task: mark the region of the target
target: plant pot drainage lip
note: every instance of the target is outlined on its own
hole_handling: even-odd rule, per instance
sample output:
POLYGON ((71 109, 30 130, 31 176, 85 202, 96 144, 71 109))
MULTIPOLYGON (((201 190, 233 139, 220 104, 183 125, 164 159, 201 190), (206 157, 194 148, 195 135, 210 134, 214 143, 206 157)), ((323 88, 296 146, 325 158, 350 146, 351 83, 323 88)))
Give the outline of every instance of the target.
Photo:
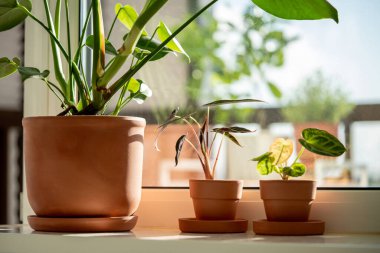
POLYGON ((186 233, 245 233, 248 228, 248 220, 243 219, 227 220, 201 220, 194 218, 178 218, 180 231, 186 233))
POLYGON ((61 125, 65 123, 71 125, 72 122, 76 122, 82 125, 93 125, 93 121, 99 121, 108 120, 114 123, 133 122, 134 125, 139 126, 146 126, 146 121, 144 118, 132 116, 121 116, 101 115, 95 116, 97 115, 78 115, 76 116, 35 116, 25 117, 21 120, 24 126, 31 123, 36 124, 36 123, 45 124, 47 121, 59 123, 61 125))
POLYGON ((89 232, 124 232, 129 231, 134 228, 138 220, 138 216, 109 217, 45 217, 41 217, 34 215, 30 215, 28 218, 29 225, 36 231, 51 232, 72 232, 76 233, 89 232))

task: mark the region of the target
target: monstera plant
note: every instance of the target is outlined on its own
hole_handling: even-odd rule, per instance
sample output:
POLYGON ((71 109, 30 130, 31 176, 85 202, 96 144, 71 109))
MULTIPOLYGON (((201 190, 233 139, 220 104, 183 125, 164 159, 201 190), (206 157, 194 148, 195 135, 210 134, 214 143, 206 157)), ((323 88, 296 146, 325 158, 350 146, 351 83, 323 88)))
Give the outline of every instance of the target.
MULTIPOLYGON (((61 115, 88 115, 103 114, 108 101, 121 90, 116 108, 110 111, 116 116, 123 107, 133 100, 142 101, 152 94, 149 89, 143 82, 132 77, 147 63, 159 59, 170 53, 178 53, 187 54, 174 37, 178 34, 203 12, 217 2, 216 0, 211 1, 173 32, 162 22, 157 25, 155 30, 149 33, 144 27, 158 11, 166 4, 168 0, 147 0, 139 15, 132 6, 117 4, 115 8, 115 22, 117 19, 126 26, 126 33, 121 35, 123 42, 117 49, 108 40, 112 31, 113 25, 105 38, 100 0, 93 0, 88 12, 82 31, 78 45, 76 49, 70 47, 71 43, 67 43, 68 47, 64 48, 59 38, 61 13, 69 20, 70 16, 68 5, 68 0, 57 0, 54 15, 51 11, 48 0, 44 0, 44 4, 47 22, 45 23, 32 14, 32 2, 28 0, 1 0, 0 5, 0 31, 7 30, 22 23, 28 17, 34 20, 49 34, 51 41, 51 48, 53 55, 55 80, 49 77, 49 70, 41 71, 31 66, 22 66, 18 58, 9 59, 5 58, 0 58, 0 78, 18 71, 24 80, 31 77, 41 79, 57 97, 61 100, 64 111, 61 115), (85 46, 92 47, 93 60, 91 80, 87 80, 82 65, 81 52, 85 46), (85 39, 85 35, 92 15, 93 34, 85 39), (133 60, 128 68, 122 67, 128 58, 133 60), (65 63, 69 66, 68 73, 64 73, 62 67, 65 63), (105 53, 111 56, 110 60, 106 63, 105 53), (122 73, 118 80, 113 80, 117 73, 122 73), (61 10, 62 1, 65 5, 61 10)), ((338 22, 338 15, 336 9, 325 0, 273 0, 269 1, 261 0, 252 0, 252 2, 267 12, 284 19, 315 19, 330 18, 338 22)), ((66 22, 67 37, 70 41, 70 22, 66 22)))

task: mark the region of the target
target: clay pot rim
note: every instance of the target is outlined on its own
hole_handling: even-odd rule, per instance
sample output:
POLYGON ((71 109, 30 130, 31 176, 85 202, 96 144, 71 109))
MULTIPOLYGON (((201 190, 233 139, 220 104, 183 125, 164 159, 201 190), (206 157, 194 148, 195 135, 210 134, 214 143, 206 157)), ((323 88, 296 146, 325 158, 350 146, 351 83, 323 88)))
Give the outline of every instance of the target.
POLYGON ((77 115, 73 116, 35 116, 25 117, 21 120, 23 125, 30 124, 42 123, 47 122, 60 123, 58 124, 63 125, 68 122, 70 126, 74 122, 79 123, 82 125, 94 125, 93 122, 96 121, 100 122, 109 121, 115 123, 119 123, 128 122, 132 123, 137 126, 145 126, 146 122, 145 118, 132 116, 122 116, 100 115, 77 115))
POLYGON ((224 183, 230 183, 239 182, 243 183, 244 180, 240 180, 224 179, 189 179, 189 182, 207 182, 224 183))
POLYGON ((298 180, 300 179, 286 180, 279 179, 275 179, 273 180, 259 180, 261 183, 261 181, 268 182, 279 182, 290 183, 294 183, 305 182, 303 183, 311 182, 316 183, 316 180, 308 180, 302 179, 298 180))

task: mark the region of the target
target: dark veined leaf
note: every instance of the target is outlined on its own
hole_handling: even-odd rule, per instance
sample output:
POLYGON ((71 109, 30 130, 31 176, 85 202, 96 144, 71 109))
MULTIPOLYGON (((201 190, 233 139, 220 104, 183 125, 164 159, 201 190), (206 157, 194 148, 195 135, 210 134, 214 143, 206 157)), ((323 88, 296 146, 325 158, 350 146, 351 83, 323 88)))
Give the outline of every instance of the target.
POLYGON ((224 132, 223 135, 229 139, 231 141, 237 145, 241 147, 241 145, 238 141, 233 135, 228 132, 224 132))
POLYGON ((258 172, 262 175, 267 175, 273 172, 275 166, 273 165, 274 159, 268 155, 269 156, 267 156, 259 161, 256 168, 258 172))
POLYGON ((13 58, 13 60, 8 59, 7 57, 2 57, 4 58, 0 58, 0 78, 2 78, 12 74, 17 70, 20 64, 20 60, 17 58, 13 58))
POLYGON ((304 139, 299 139, 300 144, 308 150, 312 152, 320 155, 336 157, 342 155, 346 150, 343 144, 334 136, 326 131, 314 128, 307 128, 302 131, 302 135, 304 139))
POLYGON ((306 166, 304 164, 300 163, 296 163, 289 167, 284 167, 282 171, 285 175, 292 177, 298 177, 303 175, 306 171, 306 166))
POLYGON ((201 145, 202 151, 204 152, 206 151, 207 143, 208 134, 209 122, 208 116, 206 113, 204 121, 200 130, 199 136, 199 140, 201 145))
MULTIPOLYGON (((113 55, 117 55, 118 53, 114 46, 111 43, 111 42, 106 39, 105 40, 105 49, 107 54, 113 55)), ((86 46, 92 49, 94 48, 94 35, 89 35, 86 40, 86 46)))
MULTIPOLYGON (((172 33, 166 25, 162 22, 160 22, 158 27, 157 28, 157 35, 158 37, 162 42, 169 38, 172 34, 172 33)), ((167 43, 166 47, 176 52, 183 54, 187 57, 189 62, 190 62, 190 58, 189 56, 179 43, 176 38, 174 38, 168 43, 167 43)))
POLYGON ((330 18, 334 20, 337 24, 339 22, 337 10, 326 0, 269 0, 252 0, 252 2, 267 12, 275 16, 286 19, 305 20, 312 20, 330 18))
POLYGON ((207 107, 223 105, 228 104, 244 103, 251 102, 264 102, 264 101, 256 99, 237 99, 235 100, 219 100, 215 101, 202 105, 203 106, 207 107))
POLYGON ((157 151, 158 150, 159 152, 158 143, 158 139, 161 134, 166 128, 169 125, 175 121, 176 119, 177 114, 179 110, 179 107, 178 107, 174 109, 166 120, 160 125, 159 125, 157 134, 155 140, 154 145, 157 151))
POLYGON ((251 159, 251 161, 258 161, 258 162, 269 157, 271 154, 271 152, 268 152, 264 153, 264 154, 257 157, 251 159))
POLYGON ((176 167, 178 165, 179 157, 182 150, 183 144, 186 139, 186 135, 182 135, 177 141, 175 147, 176 151, 175 162, 176 167))
POLYGON ((21 9, 23 8, 18 5, 21 5, 27 9, 27 10, 31 11, 32 7, 31 1, 29 0, 2 0, 4 1, 0 1, 0 32, 3 31, 8 30, 22 23, 27 17, 28 15, 21 9))
POLYGON ((231 133, 248 133, 255 132, 248 129, 236 126, 232 126, 234 127, 230 127, 216 128, 212 129, 213 132, 222 133, 228 132, 231 133))
POLYGON ((272 82, 268 82, 267 84, 271 92, 276 98, 280 98, 282 97, 282 93, 280 89, 273 83, 272 82))
MULTIPOLYGON (((140 59, 144 58, 147 54, 149 54, 157 48, 161 43, 156 40, 152 39, 146 36, 141 36, 137 43, 136 48, 133 54, 136 58, 140 59)), ((155 56, 150 59, 150 61, 154 61, 162 58, 168 54, 169 52, 173 52, 174 51, 168 48, 169 47, 164 47, 163 49, 158 52, 155 56)))
POLYGON ((32 67, 20 67, 22 66, 18 67, 18 70, 21 76, 23 81, 24 81, 29 78, 38 78, 42 79, 47 77, 50 73, 49 70, 45 70, 42 72, 36 68, 32 67))

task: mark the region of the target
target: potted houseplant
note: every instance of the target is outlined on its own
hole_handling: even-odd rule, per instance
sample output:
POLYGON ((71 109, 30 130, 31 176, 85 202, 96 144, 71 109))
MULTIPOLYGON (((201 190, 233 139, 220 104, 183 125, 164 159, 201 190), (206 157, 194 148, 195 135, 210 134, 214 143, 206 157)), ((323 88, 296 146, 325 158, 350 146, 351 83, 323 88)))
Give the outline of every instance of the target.
MULTIPOLYGON (((112 31, 113 25, 105 38, 100 0, 92 0, 82 31, 77 49, 71 48, 68 0, 56 0, 54 15, 47 0, 43 1, 46 17, 46 23, 32 14, 32 4, 30 0, 9 0, 0 2, 0 31, 8 30, 21 23, 27 18, 32 19, 48 33, 53 58, 55 78, 51 78, 49 70, 40 70, 36 68, 22 65, 18 58, 0 58, 0 78, 4 77, 18 71, 24 80, 31 78, 38 78, 61 100, 62 112, 57 116, 25 118, 23 122, 24 128, 24 147, 27 189, 30 203, 37 216, 29 217, 30 223, 34 229, 48 231, 117 231, 132 229, 137 220, 132 215, 139 204, 141 189, 141 173, 145 119, 130 117, 114 117, 131 101, 141 102, 151 95, 149 88, 142 80, 135 79, 134 75, 147 63, 175 52, 187 55, 174 37, 218 0, 211 1, 191 17, 172 33, 162 21, 150 35, 144 27, 158 11, 166 4, 167 0, 147 0, 139 15, 132 6, 117 4, 115 19, 121 21, 127 28, 126 33, 121 35, 123 42, 117 51, 108 38, 112 31), (87 80, 82 65, 82 50, 86 46, 92 48, 92 71, 91 80, 87 80), (68 41, 68 48, 64 47, 59 39, 61 14, 65 16, 68 41), (95 116, 108 114, 106 109, 109 101, 115 94, 120 94, 118 101, 110 116, 95 116), (93 34, 86 38, 86 32, 91 19, 93 34), (129 68, 123 67, 128 59, 132 60, 129 68), (112 58, 106 63, 105 54, 109 54, 112 58), (62 65, 67 65, 68 72, 64 72, 62 65), (113 78, 118 74, 122 76, 113 78)), ((293 4, 291 13, 285 1, 279 4, 254 0, 256 4, 273 15, 289 19, 312 19, 331 18, 338 22, 337 10, 325 0, 309 1, 311 5, 301 3, 293 4)))
POLYGON ((260 100, 250 99, 243 99, 241 100, 219 100, 203 105, 207 107, 207 112, 201 125, 194 117, 194 113, 189 114, 182 116, 177 115, 178 109, 174 110, 169 117, 159 128, 157 136, 156 148, 158 149, 158 139, 170 124, 180 121, 186 122, 190 134, 181 135, 177 141, 175 147, 176 153, 175 158, 175 165, 178 164, 180 155, 184 144, 188 145, 193 149, 197 156, 202 167, 205 179, 190 179, 189 182, 190 195, 192 199, 195 213, 195 219, 179 219, 179 225, 182 232, 207 232, 212 233, 235 232, 245 232, 247 228, 247 220, 236 220, 236 215, 237 207, 242 195, 243 180, 219 180, 215 179, 215 174, 222 145, 225 138, 240 146, 240 144, 233 134, 236 133, 251 133, 252 131, 238 126, 226 127, 210 128, 210 107, 219 105, 246 102, 261 102, 260 100), (219 141, 217 138, 218 135, 222 135, 219 141))
MULTIPOLYGON (((313 127, 327 131, 335 136, 338 135, 338 123, 348 115, 352 110, 354 106, 350 103, 349 103, 347 94, 342 90, 334 86, 332 82, 320 71, 318 71, 313 75, 304 81, 292 97, 282 109, 282 114, 286 120, 293 123, 294 127, 294 137, 299 138, 303 129, 313 127)), ((320 157, 306 150, 303 155, 303 161, 307 166, 309 168, 308 173, 312 178, 314 169, 314 162, 316 158, 320 157)), ((301 145, 297 142, 297 151, 301 150, 301 145)))
POLYGON ((251 160, 258 162, 257 169, 261 175, 267 175, 273 172, 278 173, 282 180, 260 180, 260 195, 264 202, 264 206, 267 220, 254 222, 254 229, 256 233, 263 234, 283 234, 287 235, 296 234, 316 234, 323 233, 324 227, 324 222, 308 222, 312 202, 315 198, 316 194, 316 182, 312 180, 288 180, 292 177, 298 177, 303 175, 306 171, 306 166, 298 160, 306 149, 313 153, 325 156, 336 157, 342 155, 346 150, 343 144, 334 136, 324 130, 312 128, 307 128, 302 131, 302 138, 298 139, 302 147, 294 161, 288 162, 293 152, 293 142, 287 139, 279 138, 274 141, 268 152, 251 160))

